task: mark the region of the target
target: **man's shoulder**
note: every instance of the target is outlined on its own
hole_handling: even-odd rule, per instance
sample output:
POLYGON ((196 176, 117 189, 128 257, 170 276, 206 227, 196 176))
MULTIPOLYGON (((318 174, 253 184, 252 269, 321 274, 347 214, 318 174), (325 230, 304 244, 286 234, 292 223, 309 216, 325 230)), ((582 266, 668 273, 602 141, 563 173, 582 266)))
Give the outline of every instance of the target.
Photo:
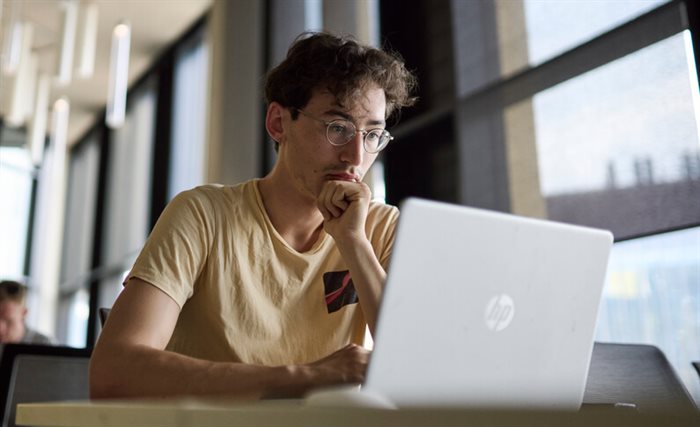
POLYGON ((30 344, 55 345, 55 343, 53 339, 39 332, 28 327, 26 327, 24 336, 21 343, 30 344))
POLYGON ((390 205, 380 201, 372 201, 369 206, 368 215, 368 222, 387 222, 394 223, 398 220, 399 211, 396 206, 390 205))
POLYGON ((398 215, 399 211, 397 207, 380 201, 371 201, 369 207, 369 212, 378 215, 384 216, 389 215, 393 216, 398 215))
POLYGON ((211 184, 204 184, 182 192, 177 195, 173 201, 189 203, 204 203, 210 207, 214 207, 224 205, 228 205, 245 199, 245 195, 250 191, 254 182, 248 181, 243 183, 235 185, 211 184))
POLYGON ((193 198, 202 197, 216 198, 227 197, 232 194, 235 194, 241 192, 245 186, 249 185, 249 182, 245 182, 237 185, 227 185, 216 183, 203 184, 184 191, 178 194, 178 196, 184 196, 193 198))

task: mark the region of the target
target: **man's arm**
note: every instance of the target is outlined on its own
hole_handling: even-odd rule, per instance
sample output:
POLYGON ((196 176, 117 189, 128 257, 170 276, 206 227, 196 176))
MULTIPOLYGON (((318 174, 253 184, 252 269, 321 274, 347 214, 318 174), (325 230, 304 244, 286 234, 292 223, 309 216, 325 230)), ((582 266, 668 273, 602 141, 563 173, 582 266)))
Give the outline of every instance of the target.
POLYGON ((325 358, 311 364, 272 367, 239 363, 213 362, 193 358, 164 350, 172 334, 180 311, 176 302, 158 288, 136 278, 131 278, 115 303, 93 352, 90 365, 90 393, 92 398, 156 397, 186 395, 216 395, 255 399, 268 396, 299 396, 315 387, 344 383, 358 383, 363 380, 369 353, 358 346, 350 345, 325 358))
POLYGON ((324 218, 324 229, 333 237, 340 252, 349 269, 364 315, 371 332, 374 336, 383 286, 386 279, 386 273, 379 261, 366 234, 365 226, 371 195, 369 187, 364 182, 329 181, 324 185, 318 199, 318 206, 324 218))

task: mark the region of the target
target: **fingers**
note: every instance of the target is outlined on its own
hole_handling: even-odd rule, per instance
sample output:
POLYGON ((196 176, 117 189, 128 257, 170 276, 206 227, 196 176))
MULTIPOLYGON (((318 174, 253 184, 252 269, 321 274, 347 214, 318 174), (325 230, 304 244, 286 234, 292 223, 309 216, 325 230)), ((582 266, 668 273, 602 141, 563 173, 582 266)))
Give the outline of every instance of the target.
POLYGON ((364 380, 370 354, 368 350, 355 344, 350 344, 337 352, 339 363, 337 366, 341 375, 341 381, 345 383, 360 383, 364 380))
POLYGON ((345 200, 351 191, 339 182, 333 181, 328 181, 323 187, 318 199, 318 206, 325 219, 327 220, 340 217, 348 206, 348 200, 345 200))
POLYGON ((364 379, 369 359, 370 352, 366 349, 355 344, 349 344, 349 345, 316 362, 312 364, 316 366, 322 378, 319 378, 318 384, 361 383, 364 379))
POLYGON ((326 220, 340 217, 348 208, 352 202, 365 198, 369 199, 369 188, 365 183, 359 182, 333 181, 328 181, 323 186, 318 198, 317 203, 319 209, 326 220))
POLYGON ((347 193, 346 189, 342 186, 330 186, 331 189, 328 193, 327 197, 323 201, 322 199, 323 206, 330 214, 331 216, 336 218, 342 215, 342 214, 347 208, 349 204, 347 200, 346 201, 347 193))

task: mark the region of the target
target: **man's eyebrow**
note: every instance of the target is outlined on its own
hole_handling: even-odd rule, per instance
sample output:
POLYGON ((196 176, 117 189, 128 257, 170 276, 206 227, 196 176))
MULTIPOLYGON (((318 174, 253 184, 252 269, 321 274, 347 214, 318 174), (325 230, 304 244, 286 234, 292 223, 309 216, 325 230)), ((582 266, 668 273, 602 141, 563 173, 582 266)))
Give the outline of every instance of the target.
MULTIPOLYGON (((324 115, 339 116, 346 120, 350 121, 354 123, 355 121, 353 117, 349 114, 340 110, 332 109, 325 112, 324 115)), ((382 126, 386 124, 385 120, 369 120, 367 125, 380 125, 382 126)))

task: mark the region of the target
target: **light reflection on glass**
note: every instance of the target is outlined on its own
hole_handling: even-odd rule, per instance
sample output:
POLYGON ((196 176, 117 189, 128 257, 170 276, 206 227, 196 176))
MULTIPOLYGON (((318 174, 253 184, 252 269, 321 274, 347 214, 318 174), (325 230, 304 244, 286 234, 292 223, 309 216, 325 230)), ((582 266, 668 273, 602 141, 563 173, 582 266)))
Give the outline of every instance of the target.
POLYGON ((532 65, 537 65, 564 52, 588 41, 657 7, 669 0, 626 0, 604 1, 562 1, 540 0, 524 0, 529 62, 532 65))

